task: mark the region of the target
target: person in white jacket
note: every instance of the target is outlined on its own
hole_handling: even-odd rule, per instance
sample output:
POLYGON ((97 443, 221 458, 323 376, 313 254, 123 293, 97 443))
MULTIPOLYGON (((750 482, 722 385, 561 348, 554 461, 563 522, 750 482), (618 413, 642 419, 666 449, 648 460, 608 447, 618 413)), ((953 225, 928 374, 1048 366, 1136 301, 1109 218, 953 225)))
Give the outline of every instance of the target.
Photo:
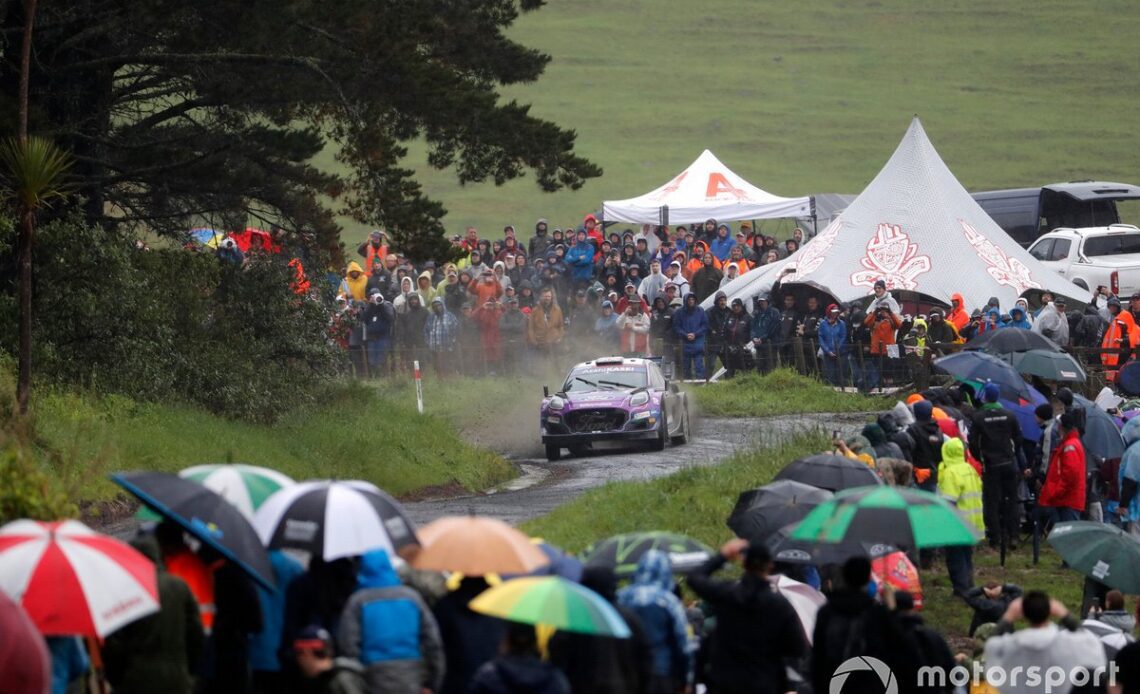
MULTIPOLYGON (((1106 667, 1105 651, 1099 639, 1091 632, 1081 627, 1080 621, 1063 604, 1040 591, 1032 591, 1013 601, 999 622, 995 633, 985 644, 985 669, 987 682, 1003 694, 1029 694, 1044 691, 1047 681, 1052 692, 1064 694, 1070 691, 1075 679, 1073 673, 1082 670, 1095 677, 1097 670, 1106 667), (1014 632, 1014 622, 1022 618, 1028 623, 1028 628, 1014 632), (1063 682, 1056 681, 1063 672, 1063 682)), ((1102 685, 1107 683, 1108 673, 1102 672, 1099 679, 1102 685)))
POLYGON ((1044 306, 1034 321, 1032 330, 1050 339, 1062 347, 1068 345, 1069 339, 1069 329, 1068 320, 1065 314, 1066 300, 1059 296, 1044 306))
POLYGON ((651 356, 648 338, 650 330, 650 316, 643 311, 640 302, 630 302, 626 309, 617 320, 617 327, 620 332, 620 348, 623 354, 634 354, 647 357, 651 356))
POLYGON ((664 289, 669 280, 662 272, 660 261, 654 259, 650 264, 650 273, 648 277, 644 278, 638 288, 638 291, 648 305, 652 306, 653 303, 658 296, 664 296, 664 289))

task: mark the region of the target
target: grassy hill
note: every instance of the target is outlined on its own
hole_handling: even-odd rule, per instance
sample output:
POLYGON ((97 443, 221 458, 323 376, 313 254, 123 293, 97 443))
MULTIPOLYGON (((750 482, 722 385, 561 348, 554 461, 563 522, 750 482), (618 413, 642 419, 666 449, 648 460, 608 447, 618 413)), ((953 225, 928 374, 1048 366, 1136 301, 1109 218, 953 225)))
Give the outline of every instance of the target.
MULTIPOLYGON (((838 0, 804 3, 749 0, 712 0, 696 3, 674 0, 553 0, 544 8, 519 18, 511 36, 554 57, 540 81, 510 89, 504 95, 534 105, 533 112, 579 132, 579 151, 605 168, 605 175, 576 192, 543 195, 529 178, 498 188, 490 184, 460 188, 451 173, 428 170, 422 148, 408 156, 429 193, 445 202, 449 231, 472 224, 495 235, 509 222, 527 234, 540 215, 558 227, 576 221, 607 199, 634 196, 661 184, 707 147, 747 179, 776 194, 790 196, 818 192, 859 193, 883 164, 917 112, 936 146, 963 184, 972 190, 1087 178, 1137 180, 1140 151, 1132 146, 1140 55, 1129 47, 1140 30, 1140 5, 1128 0, 1076 3, 1047 0, 972 1, 838 0)), ((351 224, 345 238, 357 239, 362 227, 351 224)))

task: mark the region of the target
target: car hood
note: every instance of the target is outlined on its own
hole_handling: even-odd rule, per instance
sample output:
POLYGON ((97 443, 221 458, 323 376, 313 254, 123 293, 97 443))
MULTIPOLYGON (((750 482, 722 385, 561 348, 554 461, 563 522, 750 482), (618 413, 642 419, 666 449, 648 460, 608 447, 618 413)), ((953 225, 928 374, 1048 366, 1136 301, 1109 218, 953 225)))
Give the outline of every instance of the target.
POLYGON ((626 407, 632 393, 625 391, 596 391, 592 392, 573 393, 567 394, 566 399, 571 407, 626 407))

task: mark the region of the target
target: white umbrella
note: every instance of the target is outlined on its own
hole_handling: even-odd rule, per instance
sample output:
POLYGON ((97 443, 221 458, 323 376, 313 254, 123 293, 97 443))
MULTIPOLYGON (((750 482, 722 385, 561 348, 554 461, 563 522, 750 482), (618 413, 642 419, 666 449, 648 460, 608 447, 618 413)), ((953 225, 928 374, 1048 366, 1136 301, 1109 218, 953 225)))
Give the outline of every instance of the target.
POLYGON ((243 464, 208 464, 185 468, 178 473, 180 477, 193 480, 216 492, 241 511, 247 518, 252 519, 257 509, 273 494, 281 489, 295 484, 294 480, 279 472, 268 468, 243 464))
POLYGON ((253 525, 264 544, 271 549, 290 548, 301 550, 330 561, 339 558, 360 555, 380 548, 394 555, 408 547, 419 545, 412 524, 400 503, 371 483, 360 481, 326 481, 302 482, 280 490, 263 503, 254 516, 253 525))
POLYGON ((819 591, 804 583, 796 581, 781 574, 769 576, 769 581, 774 591, 787 599, 799 618, 809 644, 812 642, 817 614, 821 606, 827 602, 826 597, 819 591))

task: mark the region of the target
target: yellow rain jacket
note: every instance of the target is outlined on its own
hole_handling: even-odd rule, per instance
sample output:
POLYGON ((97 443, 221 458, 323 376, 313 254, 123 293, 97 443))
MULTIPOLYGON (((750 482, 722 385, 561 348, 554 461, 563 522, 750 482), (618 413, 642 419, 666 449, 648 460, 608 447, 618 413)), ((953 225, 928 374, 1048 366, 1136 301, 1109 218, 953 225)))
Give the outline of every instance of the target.
POLYGON ((355 261, 351 261, 348 265, 347 272, 341 284, 339 294, 353 300, 362 301, 366 299, 365 294, 368 278, 359 264, 355 261))
POLYGON ((938 490, 941 495, 953 503, 980 532, 984 532, 982 489, 982 481, 975 469, 965 460, 965 447, 961 438, 953 437, 944 442, 942 448, 942 461, 938 469, 938 490))

